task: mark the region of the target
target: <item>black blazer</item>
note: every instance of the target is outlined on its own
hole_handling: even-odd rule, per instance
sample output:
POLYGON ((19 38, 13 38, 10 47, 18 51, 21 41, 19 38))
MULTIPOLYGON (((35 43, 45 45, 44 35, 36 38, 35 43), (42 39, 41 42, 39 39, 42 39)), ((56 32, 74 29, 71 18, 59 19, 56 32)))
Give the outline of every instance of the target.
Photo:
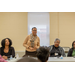
POLYGON ((15 51, 13 47, 9 47, 9 52, 7 53, 4 52, 4 48, 2 46, 0 49, 0 55, 3 56, 4 55, 8 57, 9 59, 12 54, 12 57, 15 57, 15 51))
POLYGON ((72 57, 73 49, 75 48, 71 48, 68 53, 67 57, 72 57))

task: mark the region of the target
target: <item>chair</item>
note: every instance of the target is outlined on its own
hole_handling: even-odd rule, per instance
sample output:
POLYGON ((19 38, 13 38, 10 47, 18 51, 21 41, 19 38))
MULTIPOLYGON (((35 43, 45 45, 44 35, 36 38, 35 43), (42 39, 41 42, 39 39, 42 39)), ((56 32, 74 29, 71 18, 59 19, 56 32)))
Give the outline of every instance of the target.
POLYGON ((67 56, 68 52, 70 48, 71 47, 62 47, 64 50, 67 58, 67 56))
POLYGON ((71 47, 61 47, 64 49, 65 53, 69 53, 68 52, 70 48, 71 47))

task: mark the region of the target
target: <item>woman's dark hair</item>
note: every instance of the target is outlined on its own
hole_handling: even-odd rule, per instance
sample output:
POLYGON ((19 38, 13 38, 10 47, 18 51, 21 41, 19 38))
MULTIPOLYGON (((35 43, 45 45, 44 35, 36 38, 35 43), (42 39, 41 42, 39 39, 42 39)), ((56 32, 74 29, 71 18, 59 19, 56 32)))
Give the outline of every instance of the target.
POLYGON ((38 29, 35 27, 33 27, 32 30, 35 28, 38 29))
POLYGON ((75 41, 73 41, 72 46, 73 48, 73 46, 75 42, 75 41))
POLYGON ((37 48, 37 55, 38 59, 42 61, 42 62, 46 62, 48 59, 50 53, 49 52, 49 47, 45 46, 41 46, 38 50, 37 48))
POLYGON ((10 43, 9 46, 10 48, 12 44, 12 41, 8 38, 6 38, 2 40, 1 43, 2 47, 5 48, 5 40, 8 39, 10 43))

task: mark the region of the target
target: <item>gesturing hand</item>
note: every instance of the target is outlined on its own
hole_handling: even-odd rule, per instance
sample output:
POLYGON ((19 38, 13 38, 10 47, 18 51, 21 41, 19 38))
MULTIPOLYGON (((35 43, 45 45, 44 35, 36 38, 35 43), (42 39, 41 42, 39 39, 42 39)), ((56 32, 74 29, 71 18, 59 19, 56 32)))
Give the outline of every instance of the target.
POLYGON ((3 57, 6 61, 8 59, 7 56, 2 56, 2 59, 3 57))
POLYGON ((35 49, 37 49, 36 45, 34 48, 35 49))
POLYGON ((35 48, 29 47, 30 50, 33 50, 35 48))

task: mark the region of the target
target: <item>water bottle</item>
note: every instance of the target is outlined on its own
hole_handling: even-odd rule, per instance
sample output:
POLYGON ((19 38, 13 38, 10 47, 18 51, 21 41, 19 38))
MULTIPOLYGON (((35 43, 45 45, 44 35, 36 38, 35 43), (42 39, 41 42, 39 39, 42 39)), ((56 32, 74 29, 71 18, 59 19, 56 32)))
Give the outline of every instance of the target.
POLYGON ((16 59, 19 59, 19 55, 17 53, 16 55, 16 59))
POLYGON ((61 55, 60 59, 63 59, 63 56, 61 55))
POLYGON ((12 54, 10 57, 10 60, 13 59, 12 54))

